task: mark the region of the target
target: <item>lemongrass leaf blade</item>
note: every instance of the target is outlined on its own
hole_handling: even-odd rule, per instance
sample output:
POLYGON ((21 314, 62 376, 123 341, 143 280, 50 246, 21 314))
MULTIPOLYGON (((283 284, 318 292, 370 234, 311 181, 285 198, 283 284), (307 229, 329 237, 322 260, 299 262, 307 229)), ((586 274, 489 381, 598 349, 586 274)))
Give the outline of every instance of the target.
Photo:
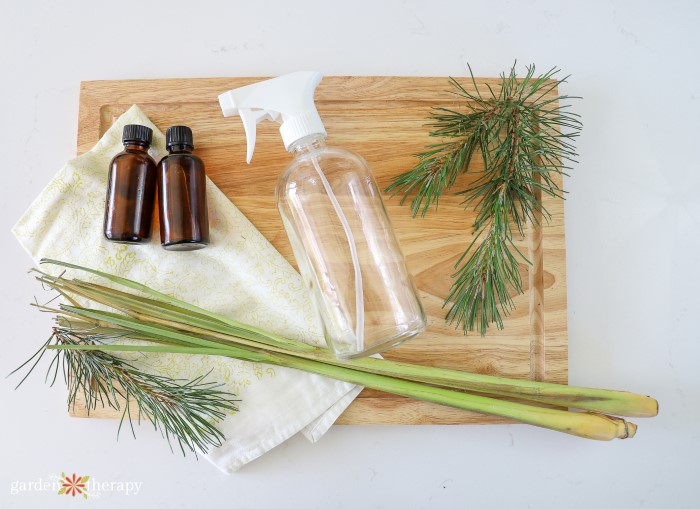
POLYGON ((256 327, 242 323, 219 314, 207 310, 153 289, 147 286, 132 280, 93 269, 57 260, 44 258, 40 262, 86 272, 102 277, 112 282, 144 293, 164 302, 169 303, 187 309, 196 313, 200 313, 221 321, 235 327, 247 328, 264 335, 268 333, 256 327))

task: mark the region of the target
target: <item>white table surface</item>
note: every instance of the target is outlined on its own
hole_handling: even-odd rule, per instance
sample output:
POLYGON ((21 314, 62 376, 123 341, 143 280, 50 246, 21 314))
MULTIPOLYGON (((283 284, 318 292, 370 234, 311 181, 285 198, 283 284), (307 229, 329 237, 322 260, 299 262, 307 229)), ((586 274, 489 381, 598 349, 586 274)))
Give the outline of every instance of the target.
POLYGON ((63 388, 48 389, 37 375, 19 391, 12 391, 17 378, 2 380, 0 507, 76 507, 83 503, 104 507, 315 507, 324 508, 395 507, 564 508, 593 507, 697 507, 695 463, 700 455, 700 369, 700 338, 693 317, 698 315, 700 190, 700 73, 698 63, 700 8, 697 2, 472 2, 275 2, 111 2, 63 2, 8 2, 3 7, 0 95, 2 140, 0 208, 2 243, 2 349, 0 374, 6 374, 48 337, 50 320, 27 305, 40 290, 26 271, 32 264, 8 230, 60 166, 75 153, 80 80, 102 79, 276 75, 299 69, 318 69, 328 75, 464 76, 468 61, 480 76, 494 76, 513 64, 535 62, 542 71, 554 65, 573 75, 561 92, 585 97, 576 106, 586 125, 579 144, 580 162, 567 181, 566 217, 571 383, 652 393, 661 403, 660 417, 643 421, 634 440, 598 443, 526 426, 335 427, 316 445, 296 437, 229 477, 205 462, 172 454, 159 436, 143 425, 135 441, 126 433, 116 444, 116 422, 72 419, 66 415, 63 388), (12 483, 44 479, 63 470, 91 475, 101 480, 142 482, 139 495, 111 494, 85 503, 41 491, 11 495, 12 483))

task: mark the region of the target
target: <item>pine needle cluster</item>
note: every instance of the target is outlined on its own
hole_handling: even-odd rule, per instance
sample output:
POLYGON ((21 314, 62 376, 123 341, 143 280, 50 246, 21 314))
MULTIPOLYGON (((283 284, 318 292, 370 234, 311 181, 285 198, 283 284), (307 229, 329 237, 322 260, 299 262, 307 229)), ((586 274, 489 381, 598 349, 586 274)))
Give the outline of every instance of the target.
MULTIPOLYGON (((77 348, 53 350, 54 356, 48 368, 45 379, 53 385, 61 370, 68 389, 68 408, 74 410, 77 402, 82 399, 88 414, 100 408, 108 407, 122 412, 117 434, 126 420, 129 424, 135 438, 134 421, 140 423, 142 419, 149 421, 170 444, 174 437, 183 455, 188 451, 195 454, 220 446, 226 438, 216 426, 227 414, 237 412, 233 395, 221 389, 224 384, 205 381, 206 375, 187 380, 180 380, 148 372, 130 362, 107 351, 83 350, 78 348, 113 344, 125 336, 124 332, 59 315, 51 338, 29 359, 12 373, 35 361, 17 387, 22 384, 37 365, 50 345, 77 348), (132 415, 132 401, 138 410, 132 415)), ((40 305, 43 311, 57 311, 40 305)))
POLYGON ((514 307, 512 295, 524 293, 519 262, 530 263, 515 243, 515 238, 524 236, 528 224, 538 225, 541 217, 546 221, 551 217, 541 201, 542 194, 563 198, 563 192, 555 177, 566 173, 577 156, 573 142, 583 127, 577 115, 560 102, 576 98, 557 94, 558 88, 567 78, 557 79, 559 71, 556 67, 536 77, 534 65, 528 66, 525 77, 518 79, 515 64, 508 74, 502 74, 499 90, 486 84, 487 93, 482 93, 469 68, 474 91, 468 90, 455 79, 449 79, 462 109, 433 108, 430 119, 431 135, 443 141, 428 146, 424 152, 416 155, 418 162, 413 169, 395 177, 387 192, 403 195, 401 204, 412 194, 411 209, 413 216, 425 216, 433 204, 436 209, 443 193, 452 189, 459 175, 473 170, 473 162, 480 158, 484 169, 467 188, 456 192, 464 198, 463 205, 474 210, 473 240, 455 265, 454 282, 443 307, 449 306, 446 319, 466 333, 477 329, 483 336, 491 324, 503 329, 503 319, 514 307))

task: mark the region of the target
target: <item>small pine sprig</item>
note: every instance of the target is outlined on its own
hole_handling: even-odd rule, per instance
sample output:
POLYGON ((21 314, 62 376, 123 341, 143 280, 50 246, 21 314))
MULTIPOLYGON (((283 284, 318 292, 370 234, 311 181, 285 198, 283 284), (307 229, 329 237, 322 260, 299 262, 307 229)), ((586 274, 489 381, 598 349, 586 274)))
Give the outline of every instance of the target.
POLYGON ((559 102, 576 97, 550 94, 568 78, 557 79, 557 67, 535 77, 535 65, 528 66, 525 77, 518 79, 515 63, 508 74, 502 73, 498 94, 487 84, 488 94, 481 95, 470 66, 470 73, 475 92, 469 92, 454 78, 449 79, 465 109, 460 111, 441 107, 432 109, 430 136, 443 139, 440 143, 429 145, 424 152, 416 155, 418 162, 413 169, 397 176, 386 190, 394 195, 402 193, 401 204, 412 194, 411 209, 413 216, 424 216, 433 204, 437 210, 440 196, 453 187, 458 176, 468 171, 475 156, 483 161, 483 172, 468 188, 457 192, 464 197, 463 205, 474 209, 476 216, 473 226, 474 239, 455 265, 454 282, 443 307, 450 305, 446 319, 466 333, 478 329, 483 336, 491 323, 503 329, 503 316, 513 309, 512 293, 523 294, 519 260, 528 261, 513 242, 514 235, 524 236, 527 223, 538 224, 540 215, 546 220, 551 217, 540 201, 542 193, 559 198, 564 196, 553 176, 564 175, 577 156, 573 142, 583 127, 578 116, 559 102))
MULTIPOLYGON (((123 359, 104 351, 94 350, 62 350, 56 350, 46 374, 46 380, 53 375, 51 386, 55 383, 61 366, 68 389, 68 407, 73 409, 81 393, 88 412, 96 409, 98 404, 123 411, 117 433, 127 420, 135 437, 133 421, 140 422, 145 417, 170 443, 171 437, 175 438, 183 454, 189 451, 196 455, 200 452, 206 453, 210 446, 219 447, 225 437, 215 424, 229 413, 238 411, 232 395, 219 389, 223 384, 204 381, 206 375, 189 380, 179 380, 146 372, 123 359), (137 402, 138 415, 131 415, 131 401, 137 402)), ((103 329, 85 322, 85 329, 79 324, 69 322, 62 316, 53 330, 52 337, 28 360, 13 373, 37 358, 18 386, 24 382, 51 344, 58 345, 98 345, 115 339, 114 330, 103 329)))

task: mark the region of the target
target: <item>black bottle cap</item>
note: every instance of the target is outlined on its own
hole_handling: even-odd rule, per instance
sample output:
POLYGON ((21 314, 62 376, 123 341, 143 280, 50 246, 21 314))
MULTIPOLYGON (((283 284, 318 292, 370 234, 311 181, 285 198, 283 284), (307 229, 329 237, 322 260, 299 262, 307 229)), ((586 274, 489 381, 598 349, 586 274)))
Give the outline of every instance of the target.
POLYGON ((194 150, 192 130, 186 126, 170 126, 166 132, 166 147, 170 148, 174 145, 181 145, 188 146, 194 150))
POLYGON ((150 146, 152 142, 152 129, 146 126, 133 124, 124 126, 122 139, 123 143, 132 142, 137 142, 144 143, 150 146))

